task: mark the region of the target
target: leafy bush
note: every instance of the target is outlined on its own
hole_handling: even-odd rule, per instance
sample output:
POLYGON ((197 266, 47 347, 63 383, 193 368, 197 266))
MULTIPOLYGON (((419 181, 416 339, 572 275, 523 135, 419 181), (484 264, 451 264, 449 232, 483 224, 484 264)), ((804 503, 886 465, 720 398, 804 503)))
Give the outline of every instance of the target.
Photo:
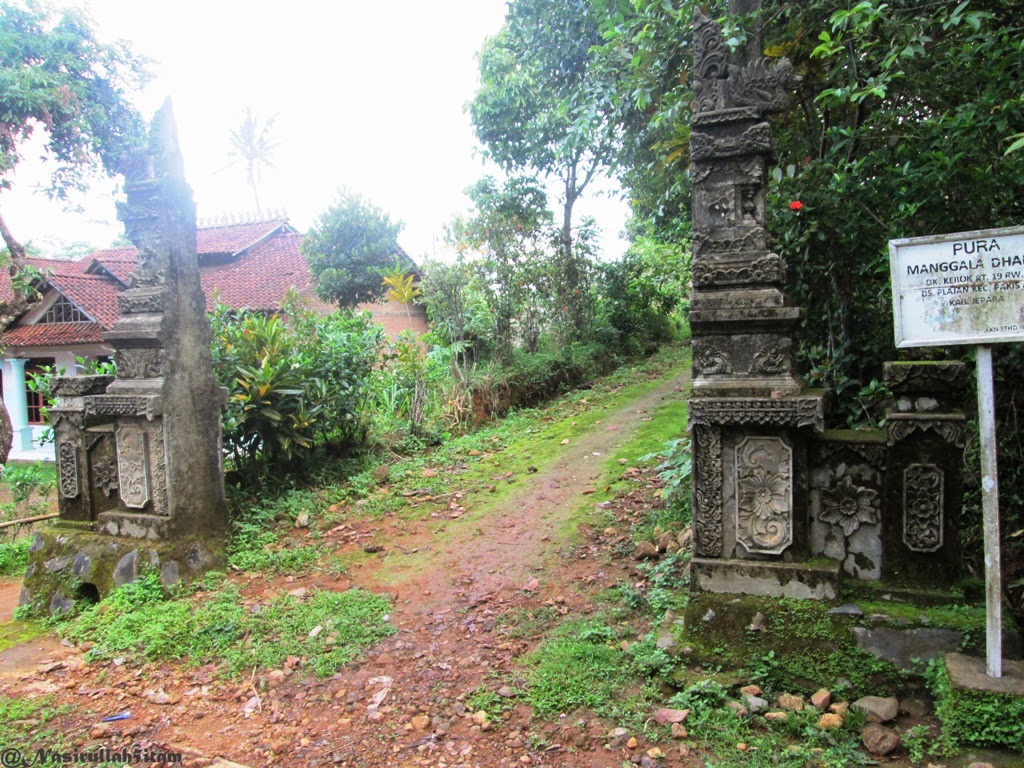
POLYGON ((224 443, 244 484, 258 484, 272 469, 292 465, 315 446, 358 443, 366 431, 361 419, 361 406, 367 392, 382 333, 366 316, 339 312, 324 317, 302 309, 294 299, 287 304, 288 319, 246 311, 236 312, 219 303, 212 316, 214 370, 219 383, 229 389, 228 405, 223 417, 224 443))

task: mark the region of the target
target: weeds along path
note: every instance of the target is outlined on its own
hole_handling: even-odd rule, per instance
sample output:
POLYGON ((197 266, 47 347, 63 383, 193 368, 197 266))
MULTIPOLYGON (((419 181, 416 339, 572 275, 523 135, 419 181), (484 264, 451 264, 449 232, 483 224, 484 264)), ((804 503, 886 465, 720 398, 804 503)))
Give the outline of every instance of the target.
MULTIPOLYGON (((679 371, 638 395, 608 408, 588 431, 572 439, 563 439, 558 452, 535 466, 524 456, 519 461, 529 480, 512 493, 493 499, 487 493, 475 496, 464 515, 446 524, 444 528, 410 526, 404 533, 390 532, 383 557, 365 563, 355 576, 360 585, 372 590, 386 589, 395 596, 400 621, 411 621, 443 610, 519 590, 557 592, 565 586, 559 553, 580 539, 578 526, 585 525, 586 513, 609 494, 605 492, 622 474, 623 464, 634 463, 641 454, 660 449, 661 443, 638 440, 638 432, 683 435, 686 425, 680 417, 688 389, 688 374, 679 371)), ((496 468, 493 478, 499 484, 508 472, 496 468)))

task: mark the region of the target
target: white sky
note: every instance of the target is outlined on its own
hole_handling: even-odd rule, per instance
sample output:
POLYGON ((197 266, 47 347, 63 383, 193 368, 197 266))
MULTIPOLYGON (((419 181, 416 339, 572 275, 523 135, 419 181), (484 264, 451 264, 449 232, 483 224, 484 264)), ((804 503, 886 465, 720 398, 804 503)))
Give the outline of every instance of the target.
MULTIPOLYGON (((137 54, 151 58, 155 78, 136 102, 148 120, 168 95, 173 101, 186 168, 201 218, 255 211, 242 166, 228 167, 229 132, 239 127, 246 105, 261 119, 276 113, 274 167, 264 171, 259 192, 263 209, 283 208, 299 231, 305 231, 332 202, 339 187, 351 187, 407 225, 399 241, 416 260, 441 248, 444 224, 469 204, 462 191, 487 171, 463 108, 477 88, 477 54, 485 38, 500 29, 505 13, 505 0, 391 0, 382 3, 248 0, 162 1, 90 0, 88 7, 102 41, 128 40, 137 54)), ((104 183, 72 202, 85 210, 71 215, 36 189, 46 180, 45 167, 25 159, 13 178, 13 189, 2 193, 0 203, 15 236, 48 252, 79 241, 106 247, 122 230, 114 215, 114 184, 104 183)), ((622 246, 617 237, 625 222, 625 204, 590 194, 577 208, 578 215, 595 215, 604 234, 605 258, 617 256, 622 246)), ((551 207, 557 211, 557 195, 551 195, 551 207)))

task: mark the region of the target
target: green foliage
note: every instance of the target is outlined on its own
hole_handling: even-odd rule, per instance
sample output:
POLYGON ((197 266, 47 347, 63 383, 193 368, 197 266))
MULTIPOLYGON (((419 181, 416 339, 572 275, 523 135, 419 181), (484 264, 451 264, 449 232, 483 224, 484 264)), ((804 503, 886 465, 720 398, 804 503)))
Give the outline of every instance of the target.
POLYGON ((468 107, 475 131, 490 157, 507 172, 558 178, 562 194, 562 214, 557 244, 559 279, 553 284, 560 306, 565 306, 573 340, 584 337, 589 323, 586 268, 573 231, 573 206, 595 177, 610 167, 619 138, 609 118, 612 106, 603 79, 594 76, 591 48, 600 42, 598 27, 590 9, 590 0, 515 0, 509 4, 504 28, 486 42, 480 56, 481 87, 468 107))
POLYGON ((246 311, 236 312, 219 303, 212 314, 214 371, 219 383, 230 391, 223 419, 224 443, 244 484, 258 484, 275 469, 291 466, 319 445, 356 443, 362 438, 361 404, 366 395, 382 332, 365 317, 341 313, 322 316, 304 310, 293 303, 287 309, 292 313, 288 319, 246 311))
POLYGON ((306 666, 322 677, 330 676, 368 646, 396 631, 386 620, 391 605, 386 598, 356 589, 340 593, 315 590, 302 599, 280 594, 254 612, 242 605, 238 588, 209 575, 203 591, 192 597, 170 597, 164 592, 155 573, 150 573, 114 591, 109 597, 61 628, 63 634, 76 642, 92 641, 91 658, 186 659, 195 664, 211 661, 220 665, 225 674, 233 675, 255 668, 280 668, 288 656, 302 657, 306 666))
POLYGON ((689 524, 691 515, 690 498, 693 466, 691 445, 688 438, 675 438, 666 442, 661 452, 640 457, 639 461, 661 460, 656 469, 664 487, 662 497, 670 514, 680 523, 689 524))
POLYGON ((231 536, 227 548, 229 564, 239 570, 258 573, 297 571, 309 566, 320 556, 320 548, 314 545, 305 545, 289 539, 282 542, 274 523, 287 525, 293 523, 303 512, 313 518, 319 502, 312 492, 292 489, 275 499, 266 499, 233 511, 231 522, 231 536))
POLYGON ((943 749, 947 752, 966 746, 1004 747, 1024 754, 1024 733, 1018 725, 1024 721, 1024 698, 1008 694, 962 689, 952 686, 948 672, 943 662, 933 662, 928 669, 928 679, 935 702, 936 714, 942 724, 943 749))
POLYGON ((38 128, 46 128, 46 157, 54 163, 49 194, 62 198, 68 190, 83 188, 90 175, 100 168, 111 174, 121 171, 120 161, 126 150, 138 145, 144 135, 142 120, 131 103, 131 96, 145 79, 142 61, 135 57, 123 41, 111 46, 98 42, 85 12, 75 9, 56 10, 35 2, 20 6, 4 3, 0 10, 0 94, 0 189, 11 187, 10 175, 21 159, 21 148, 38 128))
POLYGON ((391 220, 389 215, 353 191, 341 190, 332 206, 319 216, 302 243, 302 249, 311 267, 318 295, 326 301, 338 302, 342 307, 352 307, 361 302, 374 301, 383 294, 380 278, 380 272, 392 265, 399 251, 397 237, 404 224, 391 220))
POLYGON ((24 538, 11 542, 0 543, 0 577, 23 576, 29 560, 29 547, 31 542, 29 538, 24 538))
POLYGON ((532 668, 529 674, 526 698, 536 716, 549 719, 562 713, 567 714, 584 707, 592 709, 598 714, 610 712, 616 695, 627 679, 622 651, 614 643, 614 632, 607 626, 593 620, 580 619, 567 622, 559 627, 554 636, 524 659, 532 668))

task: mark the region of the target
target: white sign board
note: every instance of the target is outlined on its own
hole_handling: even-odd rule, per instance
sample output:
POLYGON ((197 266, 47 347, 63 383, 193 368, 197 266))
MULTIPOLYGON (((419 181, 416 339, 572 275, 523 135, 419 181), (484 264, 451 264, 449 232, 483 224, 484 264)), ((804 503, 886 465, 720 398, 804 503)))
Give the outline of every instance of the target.
POLYGON ((893 294, 896 347, 908 347, 1024 341, 1024 227, 1009 228, 894 240, 889 243, 893 294))

